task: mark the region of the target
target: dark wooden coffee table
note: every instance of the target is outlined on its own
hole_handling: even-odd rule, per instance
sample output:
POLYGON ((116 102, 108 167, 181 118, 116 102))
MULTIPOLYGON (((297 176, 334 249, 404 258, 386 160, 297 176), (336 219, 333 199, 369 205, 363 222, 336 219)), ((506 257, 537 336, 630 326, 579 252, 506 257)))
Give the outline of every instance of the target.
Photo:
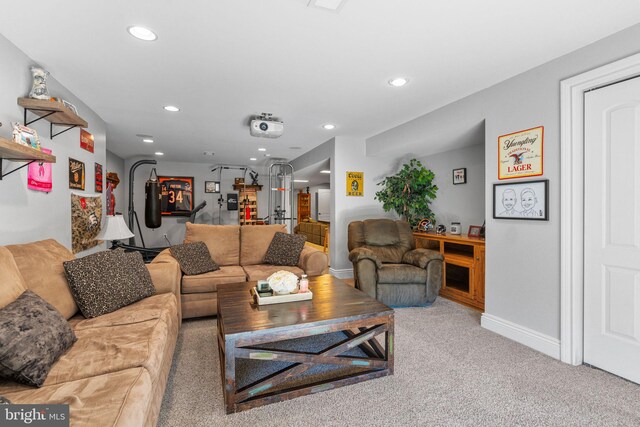
POLYGON ((330 275, 324 275, 310 278, 310 288, 314 295, 313 300, 262 306, 257 306, 249 293, 255 282, 220 285, 218 289, 218 313, 217 322, 220 365, 226 412, 230 413, 331 389, 375 378, 393 374, 393 347, 394 313, 392 309, 330 275), (236 367, 238 359, 251 359, 265 361, 293 363, 292 365, 261 378, 241 388, 237 388, 236 367), (337 332, 344 332, 340 341, 319 352, 310 352, 290 350, 274 350, 272 343, 267 350, 265 344, 306 337, 319 337, 324 334, 333 334, 337 332), (332 371, 324 372, 321 380, 300 385, 293 381, 316 365, 335 367, 338 375, 332 376, 332 371), (383 344, 376 340, 375 336, 385 333, 383 344), (358 348, 360 355, 352 356, 358 348), (345 374, 347 368, 352 372, 345 374), (295 385, 287 386, 291 382, 295 385))

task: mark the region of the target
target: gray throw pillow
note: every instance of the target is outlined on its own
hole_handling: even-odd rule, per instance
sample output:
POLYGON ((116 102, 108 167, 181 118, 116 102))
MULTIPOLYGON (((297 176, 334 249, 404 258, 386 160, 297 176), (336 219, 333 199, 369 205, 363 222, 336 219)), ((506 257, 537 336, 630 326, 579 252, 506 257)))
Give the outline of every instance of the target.
POLYGON ((267 264, 289 266, 293 266, 297 265, 306 240, 306 236, 301 234, 289 234, 280 232, 276 232, 270 244, 265 256, 263 262, 267 264))
POLYGON ((76 340, 76 336, 66 319, 51 305, 31 291, 27 290, 18 297, 15 301, 0 309, 0 377, 28 385, 40 387, 44 382, 52 366, 73 344, 76 340))
POLYGON ((172 246, 170 249, 171 254, 178 262, 182 270, 185 275, 197 275, 213 271, 219 270, 220 268, 212 258, 210 253, 205 243, 203 242, 193 242, 172 246))
POLYGON ((112 312, 152 295, 156 292, 149 273, 139 252, 129 252, 110 250, 90 255, 63 263, 70 289, 75 301, 83 315, 88 319, 112 312))

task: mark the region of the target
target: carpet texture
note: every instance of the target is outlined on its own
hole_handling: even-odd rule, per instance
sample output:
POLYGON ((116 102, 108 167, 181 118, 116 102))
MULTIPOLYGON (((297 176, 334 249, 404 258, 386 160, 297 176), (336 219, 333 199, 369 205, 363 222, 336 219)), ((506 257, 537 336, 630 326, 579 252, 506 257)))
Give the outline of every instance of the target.
POLYGON ((184 321, 159 419, 158 426, 352 426, 359 425, 382 426, 588 426, 640 426, 640 386, 596 369, 570 366, 481 328, 480 314, 440 297, 430 308, 397 308, 395 324, 395 375, 373 380, 230 415, 224 414, 215 330, 215 319, 184 321))

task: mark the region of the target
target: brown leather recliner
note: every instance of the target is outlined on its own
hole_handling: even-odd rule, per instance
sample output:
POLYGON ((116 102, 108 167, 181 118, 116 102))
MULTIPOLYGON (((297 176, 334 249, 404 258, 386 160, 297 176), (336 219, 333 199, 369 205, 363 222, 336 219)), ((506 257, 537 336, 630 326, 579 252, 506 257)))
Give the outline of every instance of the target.
POLYGON ((439 252, 427 249, 416 249, 411 229, 407 222, 388 219, 372 219, 368 220, 351 222, 348 227, 348 239, 349 259, 353 264, 356 287, 379 301, 393 307, 428 305, 435 301, 442 284, 443 257, 439 252))

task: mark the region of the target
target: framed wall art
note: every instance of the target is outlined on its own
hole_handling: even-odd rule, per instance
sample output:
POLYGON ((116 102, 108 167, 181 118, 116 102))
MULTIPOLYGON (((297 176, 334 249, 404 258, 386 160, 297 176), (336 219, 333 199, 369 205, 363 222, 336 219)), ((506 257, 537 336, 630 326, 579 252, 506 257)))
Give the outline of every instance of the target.
POLYGON ((97 163, 95 163, 95 192, 98 193, 102 193, 103 191, 103 168, 101 164, 97 163))
POLYGON ((498 141, 498 179, 501 180, 526 177, 539 176, 543 174, 543 150, 544 126, 537 127, 508 134, 499 136, 498 141))
POLYGON ((220 182, 218 181, 205 181, 205 193, 220 193, 220 182))
POLYGON ((493 185, 493 218, 498 219, 540 220, 548 221, 548 180, 537 180, 533 181, 502 183, 497 183, 493 185))
POLYGON ((453 184, 456 185, 461 184, 465 184, 467 183, 467 179, 466 168, 457 168, 459 169, 454 169, 452 173, 453 177, 453 184))
POLYGON ((194 181, 194 177, 180 177, 158 176, 161 190, 161 215, 166 216, 189 216, 194 207, 193 187, 194 181))
POLYGON ((84 162, 79 161, 69 157, 69 189, 84 190, 85 188, 85 166, 84 162))
POLYGON ((82 128, 80 131, 80 144, 81 148, 88 151, 92 153, 94 153, 94 136, 90 133, 86 131, 82 128))
POLYGON ((41 150, 39 138, 36 130, 19 124, 20 123, 12 123, 13 129, 13 141, 21 145, 25 146, 30 147, 37 150, 41 150))

